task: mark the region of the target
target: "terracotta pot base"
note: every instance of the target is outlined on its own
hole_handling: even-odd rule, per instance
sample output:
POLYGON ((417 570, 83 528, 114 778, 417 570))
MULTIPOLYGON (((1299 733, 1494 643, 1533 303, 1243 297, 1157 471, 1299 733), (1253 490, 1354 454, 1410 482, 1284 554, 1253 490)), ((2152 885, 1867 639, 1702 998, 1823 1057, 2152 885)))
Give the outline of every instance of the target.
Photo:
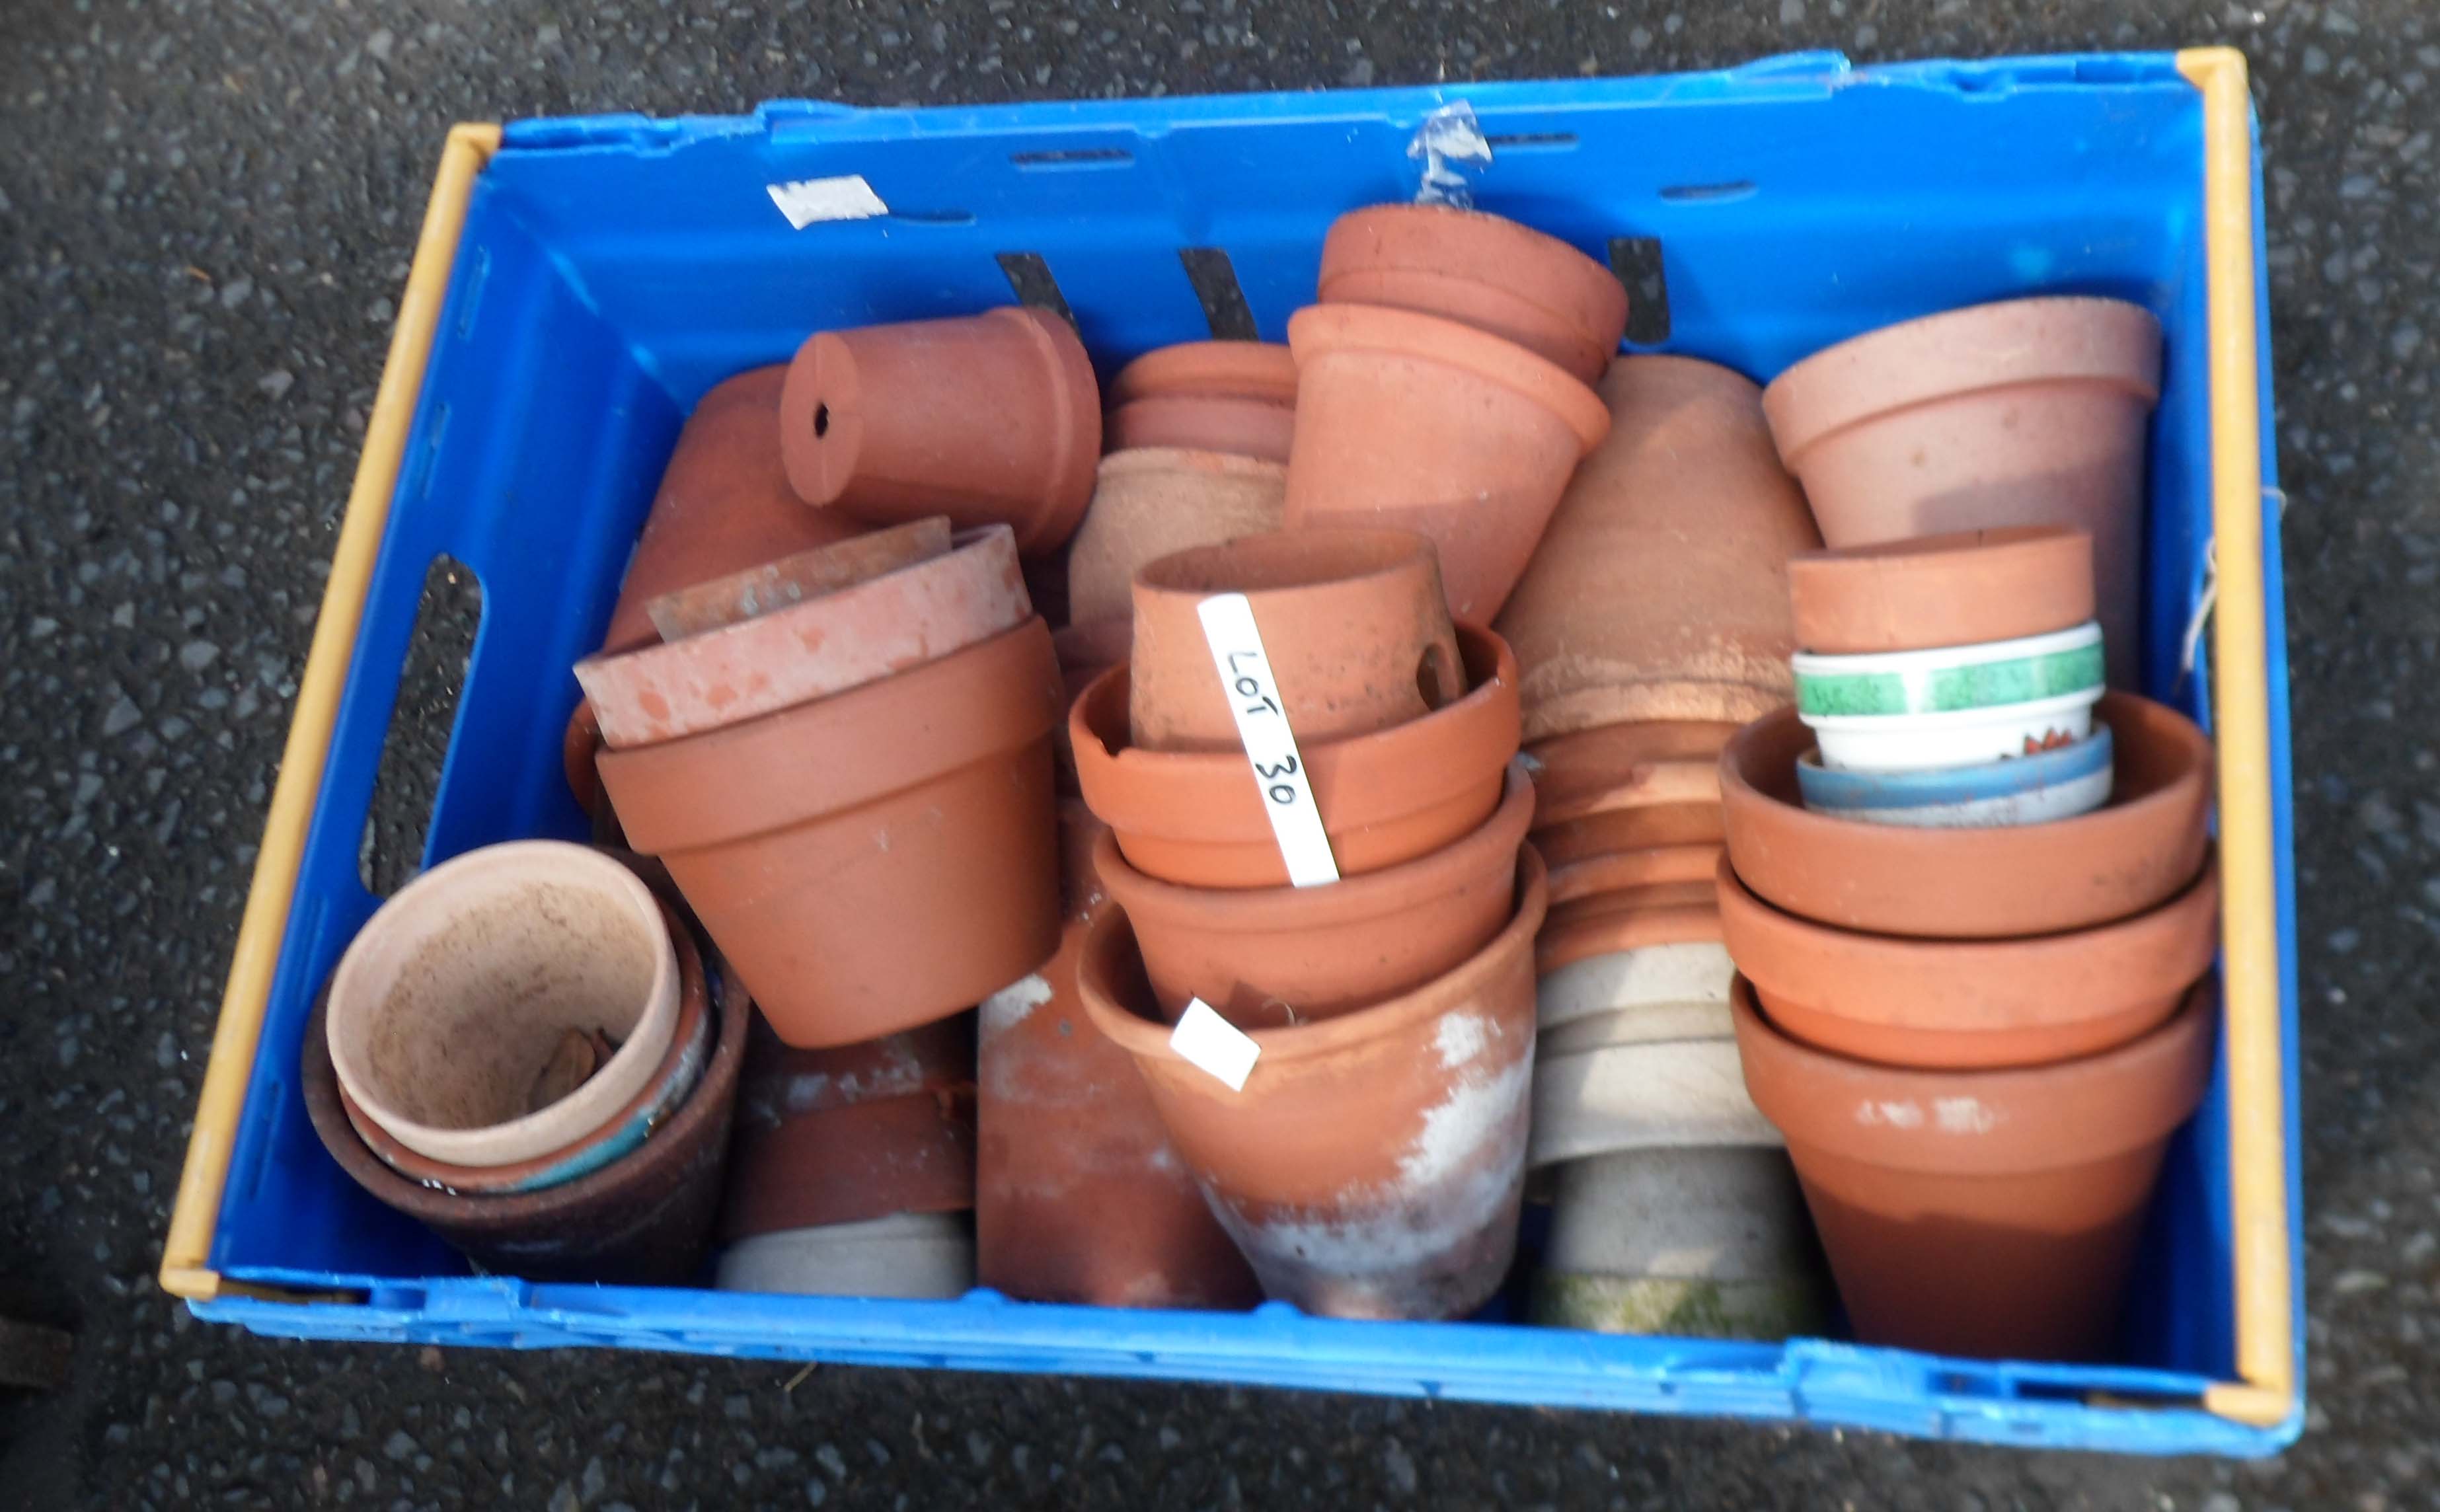
POLYGON ((1733 968, 1724 946, 1714 939, 1660 944, 1593 955, 1542 973, 1537 989, 1541 1028, 1547 1033, 1586 1018, 1654 1003, 1726 1002, 1733 968))
POLYGON ((1139 444, 1105 457, 1100 465, 1094 495, 1068 552, 1068 611, 1077 623, 1131 619, 1133 577, 1143 566, 1178 551, 1279 530, 1283 515, 1286 477, 1284 463, 1223 453, 1139 444))

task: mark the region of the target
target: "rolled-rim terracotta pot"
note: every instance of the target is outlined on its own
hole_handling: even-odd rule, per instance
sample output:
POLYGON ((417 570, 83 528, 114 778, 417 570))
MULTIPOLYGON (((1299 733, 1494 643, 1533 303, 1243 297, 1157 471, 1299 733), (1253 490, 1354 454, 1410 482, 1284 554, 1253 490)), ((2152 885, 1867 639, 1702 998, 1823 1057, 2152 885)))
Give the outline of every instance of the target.
POLYGON ((1437 556, 1429 542, 1408 531, 1390 530, 1319 530, 1261 534, 1181 551, 1147 563, 1135 573, 1129 713, 1133 742, 1151 750, 1242 750, 1231 704, 1237 695, 1219 675, 1197 607, 1217 593, 1243 593, 1248 602, 1283 709, 1299 745, 1361 734, 1413 721, 1463 696, 1464 671, 1440 585, 1437 556))
POLYGON ((1708 755, 1646 763, 1610 785, 1571 790, 1537 782, 1540 798, 1536 813, 1544 823, 1554 823, 1624 810, 1677 803, 1717 803, 1719 795, 1716 752, 1708 755))
POLYGON ((1613 365, 1599 389, 1613 424, 1567 486, 1539 548, 1497 623, 1516 649, 1523 674, 1527 742, 1632 721, 1746 721, 1788 701, 1788 656, 1796 649, 1787 600, 1787 561, 1821 544, 1803 496, 1774 454, 1755 385, 1729 369, 1684 356, 1629 356, 1613 365))
POLYGON ((1688 904, 1678 907, 1602 912, 1561 927, 1546 927, 1536 945, 1536 971, 1546 978, 1570 965, 1606 956, 1663 945, 1718 944, 1721 935, 1717 907, 1688 904))
POLYGON ((1653 883, 1595 892, 1552 907, 1545 928, 1560 930, 1605 916, 1688 909, 1699 909, 1713 906, 1716 883, 1708 879, 1700 882, 1687 881, 1653 883))
POLYGON ((619 860, 585 846, 536 839, 476 848, 422 873, 386 900, 350 942, 332 978, 328 1021, 334 1072, 361 1111, 408 1149, 439 1161, 463 1166, 509 1166, 548 1156, 595 1133, 651 1082, 673 1037, 682 991, 679 960, 662 907, 643 881, 619 860), (596 1065, 604 1039, 616 1050, 596 1065))
POLYGON ((675 641, 784 610, 813 599, 850 588, 892 572, 943 556, 952 549, 954 531, 946 517, 935 515, 871 530, 839 542, 753 566, 663 594, 647 603, 647 611, 662 640, 675 641))
POLYGON ((780 1038, 802 1049, 855 1043, 947 1017, 1032 968, 1054 950, 1058 934, 1057 851, 1050 737, 1064 709, 1049 632, 1037 618, 990 639, 887 679, 719 730, 601 755, 601 775, 637 849, 659 856, 712 937, 748 982, 766 986, 758 999, 780 1038))
MULTIPOLYGON (((1344 877, 1377 871, 1430 854, 1478 828, 1498 806, 1516 743, 1515 663, 1495 635, 1462 624, 1456 630, 1470 689, 1462 698, 1406 724, 1344 739, 1298 745, 1337 868, 1344 877)), ((1241 752, 1152 751, 1127 744, 1128 672, 1123 667, 1107 673, 1069 709, 1068 729, 1085 800, 1117 834, 1117 844, 1129 866, 1161 881, 1204 888, 1283 888, 1290 879, 1254 775, 1241 752)))
POLYGON ((1132 583, 1139 567, 1177 551, 1279 530, 1283 514, 1286 475, 1283 462, 1172 446, 1145 446, 1112 452, 1101 463, 1092 501, 1068 549, 1068 610, 1076 623, 1132 618, 1132 583))
POLYGON ((1450 613, 1469 622, 1494 620, 1522 575, 1578 462, 1609 430, 1610 417, 1596 392, 1566 371, 1516 345, 1467 326, 1410 311, 1326 303, 1300 311, 1290 319, 1289 337, 1299 364, 1297 427, 1290 460, 1285 521, 1293 531, 1325 524, 1387 526, 1416 530, 1437 545, 1450 613))
POLYGON ((1146 353, 1121 369, 1105 391, 1104 445, 1109 453, 1139 447, 1183 447, 1285 463, 1293 432, 1296 376, 1293 355, 1284 344, 1217 340, 1178 344, 1146 353))
POLYGON ((2093 297, 2035 297, 1967 307, 1879 329, 1821 351, 1786 369, 1765 390, 1764 403, 1780 453, 1802 481, 1828 545, 1839 548, 1993 527, 2062 524, 2091 534, 2097 600, 2114 686, 2132 682, 2140 648, 2145 433, 2162 377, 2162 330, 2153 315, 2131 302, 2093 297))
MULTIPOLYGON (((1072 713, 1075 704, 1099 676, 1126 659, 1132 641, 1132 616, 1064 626, 1052 633, 1052 645, 1061 678, 1063 708, 1072 713)), ((1078 792, 1077 761, 1069 720, 1065 717, 1053 732, 1055 761, 1059 789, 1063 799, 1078 792)))
POLYGON ((1726 1003, 1733 967, 1723 945, 1715 938, 1649 945, 1590 956, 1541 973, 1538 981, 1539 1021, 1546 1037, 1586 1019, 1659 1004, 1726 1003))
POLYGON ((1209 340, 1175 344, 1151 351, 1124 365, 1111 380, 1104 397, 1113 407, 1145 399, 1183 394, 1211 395, 1254 400, 1292 408, 1295 401, 1297 377, 1293 354, 1283 343, 1242 340, 1209 340))
POLYGON ((1129 1307, 1243 1308, 1261 1301, 1261 1290, 1233 1240, 1221 1229, 1172 1143, 1130 1055, 1104 1036, 1083 1007, 1076 978, 1089 922, 1105 901, 1090 857, 1103 827, 1072 800, 1062 806, 1063 880, 1067 917, 1058 952, 1041 968, 986 998, 980 1007, 977 1233, 980 1283, 1024 1300, 1129 1307))
POLYGON ((1857 655, 2005 641, 2064 630, 2094 619, 2096 612, 2091 535, 2080 527, 2020 526, 1969 531, 1801 553, 1788 562, 1788 585, 1798 649, 1815 654, 1857 655))
POLYGON ((1700 881, 1713 875, 1724 848, 1715 842, 1656 847, 1590 856, 1551 871, 1551 887, 1553 907, 1595 894, 1662 884, 1700 881))
POLYGON ((2116 764, 2111 802, 2086 814, 2041 824, 1986 829, 1914 828, 1862 822, 1803 808, 1794 765, 1813 739, 1792 709, 1770 715, 1741 731, 1721 753, 1721 777, 1729 857, 1742 884, 1773 907, 1818 923, 1875 933, 1940 938, 2001 939, 2085 928, 2151 909, 2193 881, 2203 866, 2214 770, 2211 743, 2199 729, 2173 709, 2131 694, 2111 693, 2095 711, 2112 733, 2116 764))
POLYGON ((1349 211, 1334 222, 1324 243, 1317 297, 1322 303, 1396 307, 1455 319, 1527 348, 1588 384, 1597 381, 1619 349, 1628 317, 1627 291, 1610 269, 1566 243, 1499 215, 1445 206, 1388 204, 1349 211))
POLYGON ((1537 824, 1532 838, 1552 867, 1565 867, 1601 856, 1665 847, 1720 843, 1724 834, 1721 804, 1709 801, 1690 801, 1608 811, 1548 825, 1537 824))
POLYGON ((788 1230, 755 1235, 729 1245, 720 1254, 714 1286, 721 1290, 913 1300, 951 1300, 974 1287, 977 1246, 966 1215, 953 1213, 904 1213, 858 1222, 788 1230))
POLYGON ((1241 1029, 1304 1024, 1340 1016, 1415 989, 1471 957, 1508 922, 1515 902, 1509 890, 1516 850, 1523 841, 1534 803, 1531 783, 1512 768, 1500 806, 1470 835, 1409 862, 1312 888, 1211 889, 1184 887, 1150 878, 1127 864, 1111 837, 1099 842, 1094 860, 1110 896, 1128 912, 1156 997, 1174 1019, 1196 997, 1241 1029))
POLYGON ((780 402, 780 440, 789 481, 802 500, 883 523, 944 513, 960 528, 1009 524, 1023 553, 1047 553, 1068 539, 1088 501, 1101 448, 1102 410, 1092 363, 1073 330, 1059 316, 1028 307, 1006 307, 980 315, 819 333, 803 344, 789 367, 780 402))
POLYGON ((574 667, 608 744, 622 748, 700 733, 862 687, 1000 635, 1032 615, 1012 534, 1004 525, 960 532, 946 554, 907 565, 768 613, 679 639, 581 661, 574 667))
POLYGON ((302 1045, 300 1087, 309 1118, 329 1153, 356 1184, 390 1208, 426 1225, 481 1269, 530 1281, 577 1281, 614 1285, 680 1285, 692 1278, 701 1264, 723 1187, 733 1101, 754 1004, 736 975, 724 967, 715 978, 720 1026, 717 1044, 693 1093, 652 1138, 618 1161, 572 1180, 532 1193, 468 1196, 435 1190, 400 1176, 366 1147, 347 1120, 328 1048, 324 1003, 317 1005, 302 1045))
POLYGON ((1740 980, 1731 1004, 1747 1083, 1758 1107, 1783 1132, 1858 1341, 1943 1354, 2050 1361, 2100 1359, 2108 1349, 2168 1140, 2194 1113, 2209 1084, 2217 1017, 2211 983, 2198 984, 2173 1018, 2141 1038, 2104 1053, 2027 1069, 1943 1072, 1882 1067, 1814 1051, 1781 1033, 1757 1011, 1750 989, 1740 980))
POLYGON ((1890 1065, 1961 1070, 2038 1065, 2105 1051, 2146 1034, 2177 1010, 2193 983, 2208 970, 2218 947, 2220 898, 2216 868, 2209 863, 2192 886, 2157 909, 2120 921, 2069 932, 2005 940, 1925 940, 1863 933, 1810 923, 1754 898, 1723 859, 1718 875, 1719 909, 1728 950, 1778 1030, 1824 1051, 1890 1065))
POLYGON ((1132 1054, 1177 1149, 1269 1294, 1313 1313, 1345 1317, 1429 1319, 1465 1316, 1498 1287, 1514 1255, 1522 1188, 1534 1040, 1531 945, 1543 914, 1543 870, 1529 847, 1517 853, 1510 881, 1517 904, 1508 925, 1474 956, 1417 990, 1328 1021, 1253 1033, 1260 1054, 1240 1091, 1181 1056, 1146 986, 1124 909, 1104 909, 1090 925, 1079 976, 1085 1007, 1103 1032, 1132 1054))

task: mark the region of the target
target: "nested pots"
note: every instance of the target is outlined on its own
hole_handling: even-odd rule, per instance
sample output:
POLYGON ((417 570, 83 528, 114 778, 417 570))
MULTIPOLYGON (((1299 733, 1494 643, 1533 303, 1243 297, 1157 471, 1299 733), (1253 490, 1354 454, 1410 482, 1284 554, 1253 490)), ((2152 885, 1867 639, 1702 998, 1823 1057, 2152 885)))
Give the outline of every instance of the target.
POLYGON ((1132 618, 1132 581, 1140 567, 1177 551, 1279 530, 1283 515, 1286 477, 1283 461, 1173 446, 1139 445, 1107 455, 1101 463, 1092 501, 1068 550, 1068 612, 1077 625, 1132 618))
POLYGON ((1113 379, 1105 394, 1104 446, 1112 454, 1135 448, 1180 448, 1237 456, 1283 465, 1288 459, 1294 425, 1296 372, 1293 355, 1283 344, 1213 339, 1157 349, 1127 364, 1113 379))
POLYGON ((1538 1168, 1632 1149, 1778 1144, 1778 1132, 1757 1113, 1742 1080, 1738 1053, 1725 1001, 1640 1004, 1543 1030, 1538 1053, 1529 1164, 1538 1168))
POLYGON ((2066 630, 2096 617, 2091 536, 2080 527, 2021 526, 1977 530, 1800 553, 1788 563, 1788 586, 1797 644, 1802 651, 1830 655, 1876 654, 2012 640, 2066 630))

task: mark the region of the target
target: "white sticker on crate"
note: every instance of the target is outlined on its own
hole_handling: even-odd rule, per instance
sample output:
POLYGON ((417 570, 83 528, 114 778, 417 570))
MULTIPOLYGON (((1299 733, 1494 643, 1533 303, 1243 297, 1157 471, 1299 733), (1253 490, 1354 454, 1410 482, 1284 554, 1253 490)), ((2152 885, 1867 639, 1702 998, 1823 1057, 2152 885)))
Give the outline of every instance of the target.
POLYGON ((1259 1045, 1197 997, 1191 999, 1171 1037, 1171 1048, 1185 1059, 1235 1090, 1242 1091, 1260 1053, 1259 1045))
POLYGON ((1247 597, 1229 592, 1200 600, 1197 614, 1292 885, 1305 888, 1340 880, 1324 827, 1247 597))
POLYGON ((796 230, 818 223, 874 218, 889 213, 887 206, 862 175, 849 174, 766 185, 770 199, 796 230))

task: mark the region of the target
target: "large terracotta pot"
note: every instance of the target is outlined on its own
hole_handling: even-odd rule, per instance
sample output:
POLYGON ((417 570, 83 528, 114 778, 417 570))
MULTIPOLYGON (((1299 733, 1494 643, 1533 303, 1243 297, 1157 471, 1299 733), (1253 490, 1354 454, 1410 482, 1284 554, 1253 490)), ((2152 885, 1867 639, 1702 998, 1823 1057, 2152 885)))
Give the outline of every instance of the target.
POLYGON ((807 340, 789 367, 780 405, 780 439, 790 484, 802 499, 882 524, 944 513, 960 528, 1009 524, 1025 554, 1049 552, 1067 540, 1086 507, 1101 449, 1101 405, 1091 362, 1072 329, 1056 315, 1014 306, 975 315, 820 333, 807 340))
POLYGON ((716 942, 751 985, 780 1037, 802 1049, 849 1044, 929 1022, 970 1005, 1049 957, 1060 929, 1050 737, 1064 709, 1049 632, 1037 619, 942 659, 849 692, 702 734, 601 755, 601 777, 637 849, 660 856, 716 942))
MULTIPOLYGON (((1299 747, 1337 870, 1344 877, 1416 860, 1473 831, 1498 807, 1517 732, 1514 662, 1496 636, 1475 626, 1457 629, 1470 689, 1462 698, 1408 723, 1341 740, 1300 743, 1299 747)), ((1118 846, 1130 866, 1161 881, 1204 888, 1276 888, 1290 881, 1255 778, 1241 752, 1149 751, 1127 744, 1128 675, 1122 668, 1106 675, 1070 707, 1068 729, 1085 800, 1116 833, 1118 846)))
POLYGON ((1803 482, 1828 545, 1848 547, 1982 528, 2045 524, 2079 527, 2091 533, 2098 601, 2113 686, 2132 684, 2140 649, 2145 431, 2162 376, 2162 332, 2156 317, 2137 305, 2102 297, 2046 297, 2011 300, 1947 312, 1874 331, 1815 354, 1780 374, 1764 397, 1779 452, 1803 482))
POLYGON ((1068 611, 1077 624, 1132 617, 1132 585, 1137 571, 1147 564, 1180 550, 1279 530, 1283 514, 1286 475, 1283 463, 1208 450, 1142 447, 1114 452, 1102 460, 1092 501, 1068 550, 1068 611))
POLYGON ((2066 630, 2091 621, 2096 613, 2091 537, 2078 527, 2025 526, 1974 531, 1799 554, 1788 563, 1789 591, 1799 649, 1818 655, 1875 654, 2008 641, 2066 630))
POLYGON ((1516 852, 1524 839, 1533 803, 1531 784, 1512 769, 1500 807, 1469 836, 1409 862, 1318 887, 1214 890, 1174 885, 1146 876, 1124 862, 1114 837, 1103 838, 1094 856, 1105 888, 1129 915, 1155 993, 1174 1019, 1196 997, 1242 1029, 1304 1023, 1337 1017, 1411 990, 1470 957, 1508 921, 1515 902, 1508 889, 1516 852))
POLYGON ((1952 1071, 2039 1065, 2104 1051, 2136 1038, 2167 1018, 2212 963, 2219 942, 2219 890, 2216 867, 2160 908, 2117 922, 2068 932, 2005 940, 1921 940, 1856 932, 1815 924, 1772 908, 1748 891, 1723 859, 1717 888, 1723 935, 1731 954, 1778 1030, 1824 1051, 1891 1065, 1952 1071))
POLYGON ((1268 533, 1181 551, 1145 565, 1135 574, 1129 714, 1134 743, 1152 750, 1242 750, 1231 704, 1236 696, 1220 676, 1197 610, 1201 602, 1218 593, 1243 593, 1248 602, 1284 713, 1300 746, 1366 733, 1412 721, 1463 696, 1464 675, 1430 542, 1402 531, 1347 530, 1268 533))
POLYGON ((1534 1038, 1531 943, 1543 914, 1542 867, 1530 849, 1518 853, 1510 882, 1517 904, 1506 927, 1475 956, 1414 991, 1329 1021, 1255 1032, 1259 1057, 1239 1091, 1180 1056, 1145 984, 1126 910, 1113 908, 1093 920, 1079 975, 1086 1010, 1103 1032, 1132 1054, 1177 1149, 1269 1294, 1313 1313, 1359 1318, 1451 1318, 1470 1313, 1499 1286, 1514 1254, 1522 1187, 1534 1038))
POLYGON ((1821 544, 1802 493, 1778 462, 1755 386, 1731 369, 1687 357, 1631 356, 1613 364, 1599 391, 1614 421, 1606 439, 1577 470, 1497 626, 1516 646, 1523 673, 1527 742, 1623 723, 1662 720, 1743 722, 1789 701, 1788 656, 1796 649, 1787 600, 1788 559, 1821 544))
POLYGON ((1136 448, 1183 448, 1233 455, 1284 464, 1288 458, 1294 424, 1296 372, 1293 355, 1283 344, 1245 341, 1207 341, 1173 345, 1145 354, 1121 369, 1105 392, 1104 447, 1110 453, 1136 448))
POLYGON ((2162 704, 2114 692, 2099 702, 2095 717, 2112 732, 2116 765, 2111 801, 2083 815, 2038 824, 1987 829, 1914 828, 1857 821, 1803 808, 1794 765, 1814 738, 1791 709, 1761 719, 1741 731, 1721 753, 1721 779, 1729 856, 1742 884, 1777 909, 1826 925, 1875 933, 1942 938, 2001 939, 2085 928, 2151 909, 2190 884, 2203 867, 2213 776, 2211 742, 2190 720, 2162 704))
POLYGON ((1336 221, 1325 238, 1317 296, 1322 303, 1395 307, 1455 319, 1531 350, 1588 385, 1598 380, 1620 346, 1628 317, 1627 292, 1608 268, 1563 242, 1501 216, 1444 206, 1390 203, 1347 212, 1336 221))
POLYGON ((2216 1019, 2210 984, 2198 985, 2174 1018, 2138 1040, 2104 1053, 2031 1069, 1938 1072, 1875 1066, 1810 1049, 1782 1034, 1756 1010, 1750 990, 1740 981, 1731 1005, 1747 1083, 1758 1107, 1784 1133, 1857 1337, 1863 1342, 1964 1356, 2058 1361, 2100 1359, 2109 1351, 2133 1259, 2167 1142, 2198 1106, 2209 1081, 2216 1019))
POLYGON ((1261 1291, 1233 1241, 1223 1232, 1170 1141, 1129 1054, 1103 1035, 1085 1010, 1076 979, 1089 923, 1105 902, 1091 853, 1104 828, 1077 801, 1062 807, 1063 889, 1067 919, 1058 952, 1042 967, 985 999, 981 1006, 977 1233, 981 1284, 1024 1300, 1139 1307, 1238 1308, 1259 1302, 1261 1291))
POLYGON ((1032 615, 1009 529, 996 526, 959 534, 946 553, 888 570, 765 613, 677 639, 578 662, 575 671, 609 746, 624 749, 737 724, 877 681, 1002 634, 1032 615))
POLYGON ((1391 526, 1418 531, 1437 544, 1449 609, 1460 620, 1487 622, 1499 613, 1524 570, 1580 459, 1603 441, 1611 421, 1597 393, 1565 370, 1510 342, 1462 324, 1408 311, 1327 303, 1297 312, 1288 328, 1300 376, 1296 438, 1290 460, 1285 520, 1292 530, 1328 524, 1391 526))

